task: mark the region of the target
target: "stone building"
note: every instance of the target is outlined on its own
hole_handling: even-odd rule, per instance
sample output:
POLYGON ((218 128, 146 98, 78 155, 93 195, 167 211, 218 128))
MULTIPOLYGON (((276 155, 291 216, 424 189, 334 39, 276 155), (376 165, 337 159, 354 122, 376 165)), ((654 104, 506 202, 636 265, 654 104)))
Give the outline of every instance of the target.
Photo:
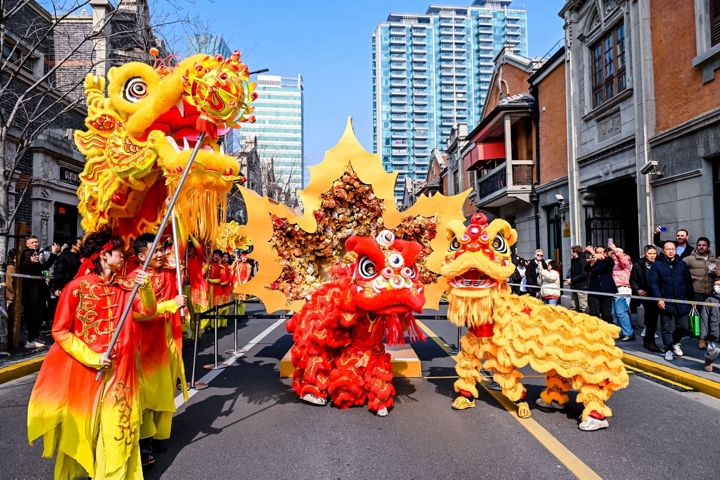
MULTIPOLYGON (((233 155, 238 159, 241 174, 247 178, 243 187, 255 192, 260 196, 264 196, 264 179, 262 165, 257 149, 257 139, 251 138, 246 141, 243 151, 233 155)), ((234 188, 231 192, 228 200, 227 213, 228 221, 233 220, 242 225, 247 224, 247 211, 243 196, 234 188)))
POLYGON ((638 257, 642 245, 650 243, 655 226, 666 226, 671 239, 676 228, 688 229, 692 240, 703 234, 715 242, 715 221, 720 195, 714 175, 720 151, 720 90, 716 71, 720 66, 720 42, 715 1, 675 2, 665 0, 568 0, 559 14, 565 19, 568 117, 568 173, 572 243, 603 245, 611 238, 633 256, 638 257))

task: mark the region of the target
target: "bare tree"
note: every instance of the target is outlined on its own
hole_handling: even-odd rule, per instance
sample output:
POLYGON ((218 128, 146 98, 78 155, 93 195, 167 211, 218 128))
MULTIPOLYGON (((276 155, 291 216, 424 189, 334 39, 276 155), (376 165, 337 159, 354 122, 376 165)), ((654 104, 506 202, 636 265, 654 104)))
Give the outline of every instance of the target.
MULTIPOLYGON (((27 192, 33 186, 33 177, 19 173, 22 159, 30 154, 32 143, 48 128, 64 129, 81 127, 86 111, 82 91, 85 76, 91 72, 104 76, 108 67, 130 61, 150 61, 149 48, 155 47, 163 51, 164 43, 158 36, 171 31, 173 26, 183 25, 186 33, 192 28, 204 28, 203 22, 175 8, 183 0, 166 0, 168 8, 151 17, 147 0, 120 1, 116 8, 106 0, 0 0, 0 265, 5 265, 9 237, 14 234, 14 220, 27 192)), ((0 314, 0 351, 7 349, 8 335, 6 317, 0 314)), ((5 287, 0 289, 0 306, 5 306, 5 287)))

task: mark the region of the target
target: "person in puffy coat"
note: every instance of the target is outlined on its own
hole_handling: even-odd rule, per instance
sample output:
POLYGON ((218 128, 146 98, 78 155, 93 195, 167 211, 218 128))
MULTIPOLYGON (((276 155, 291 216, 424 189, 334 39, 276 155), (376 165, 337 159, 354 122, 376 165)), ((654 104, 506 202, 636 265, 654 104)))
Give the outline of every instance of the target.
POLYGON ((701 307, 700 311, 701 319, 701 323, 707 326, 706 337, 708 341, 707 346, 707 351, 705 355, 705 365, 704 369, 711 373, 713 369, 713 364, 720 354, 720 279, 716 279, 713 288, 713 292, 706 300, 707 303, 717 304, 717 306, 712 306, 706 305, 701 307))
MULTIPOLYGON (((676 255, 675 244, 669 241, 664 244, 662 253, 653 264, 648 274, 648 282, 651 289, 652 296, 661 298, 688 301, 694 301, 694 294, 692 280, 688 265, 676 255)), ((689 321, 690 303, 667 303, 661 300, 657 303, 660 310, 662 338, 666 349, 665 360, 672 361, 677 356, 684 356, 680 346, 680 341, 689 330, 689 321), (673 332, 673 324, 675 324, 675 328, 673 332)))
POLYGON ((547 265, 547 269, 543 268, 542 264, 538 264, 538 277, 537 282, 540 287, 540 293, 544 304, 558 305, 561 293, 560 286, 560 267, 558 263, 554 261, 550 261, 547 265))

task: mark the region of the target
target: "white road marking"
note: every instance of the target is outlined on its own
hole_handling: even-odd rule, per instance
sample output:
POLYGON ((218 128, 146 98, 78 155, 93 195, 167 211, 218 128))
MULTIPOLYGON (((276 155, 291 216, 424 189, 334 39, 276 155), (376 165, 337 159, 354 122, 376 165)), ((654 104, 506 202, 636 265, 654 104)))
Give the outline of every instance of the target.
MULTIPOLYGON (((246 354, 249 349, 253 347, 280 325, 285 323, 287 319, 279 319, 274 323, 254 338, 242 348, 244 351, 234 354, 227 361, 223 362, 228 365, 233 365, 238 359, 246 354)), ((197 381, 208 384, 220 374, 223 370, 223 369, 211 371, 197 381)), ((182 393, 175 397, 175 405, 176 409, 185 403, 182 393)), ((188 400, 198 392, 193 389, 188 389, 188 400)))

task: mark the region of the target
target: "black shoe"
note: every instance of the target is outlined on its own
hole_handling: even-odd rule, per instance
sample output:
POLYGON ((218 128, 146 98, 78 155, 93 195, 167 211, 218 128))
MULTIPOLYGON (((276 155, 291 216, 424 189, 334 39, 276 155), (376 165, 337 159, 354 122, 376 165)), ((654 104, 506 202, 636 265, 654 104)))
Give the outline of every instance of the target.
POLYGON ((625 342, 630 341, 634 341, 636 340, 636 336, 634 334, 629 336, 628 335, 622 336, 619 340, 625 342))
POLYGON ((141 463, 143 468, 148 467, 154 464, 155 463, 155 459, 151 449, 147 448, 141 448, 141 463))
POLYGON ((154 452, 159 453, 164 453, 168 451, 168 448, 166 443, 160 440, 156 440, 154 439, 152 443, 152 448, 154 452))
POLYGON ((654 353, 664 353, 663 350, 658 347, 657 344, 653 343, 645 342, 643 345, 645 349, 646 349, 654 353))

